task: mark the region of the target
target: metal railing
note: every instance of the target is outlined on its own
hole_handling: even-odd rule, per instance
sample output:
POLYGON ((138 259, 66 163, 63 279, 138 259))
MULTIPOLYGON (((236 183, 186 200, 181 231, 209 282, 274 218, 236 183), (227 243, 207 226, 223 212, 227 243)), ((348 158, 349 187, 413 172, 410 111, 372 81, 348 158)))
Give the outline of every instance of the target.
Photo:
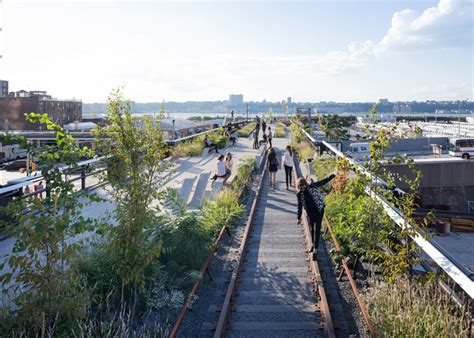
MULTIPOLYGON (((81 177, 75 177, 68 181, 71 182, 81 180, 81 190, 92 187, 87 185, 87 178, 99 174, 99 171, 87 172, 92 167, 97 167, 106 163, 106 160, 113 157, 109 155, 79 162, 74 166, 63 166, 59 168, 61 172, 67 172, 67 170, 72 169, 79 172, 81 177)), ((33 195, 47 191, 46 188, 27 195, 23 195, 23 189, 27 186, 33 185, 44 180, 43 175, 36 175, 30 179, 19 183, 0 188, 0 205, 5 205, 8 201, 15 197, 20 198, 33 195)), ((217 131, 222 130, 224 127, 219 127, 174 140, 167 140, 168 145, 173 146, 183 142, 189 141, 197 137, 217 131)), ((246 120, 232 124, 239 127, 248 122, 246 120)), ((100 169, 101 172, 106 169, 100 169)))
MULTIPOLYGON (((446 251, 442 246, 435 242, 428 240, 419 233, 411 237, 415 242, 429 258, 433 261, 467 294, 474 299, 474 273, 471 272, 446 251)), ((385 181, 375 176, 364 167, 353 159, 348 157, 332 145, 325 141, 319 142, 315 141, 311 135, 305 131, 307 137, 314 146, 317 143, 337 157, 341 157, 348 161, 357 171, 366 176, 370 177, 378 182, 388 185, 385 181)), ((380 203, 386 213, 396 224, 402 228, 408 227, 412 227, 400 210, 394 206, 388 201, 374 191, 370 191, 368 195, 380 203)))

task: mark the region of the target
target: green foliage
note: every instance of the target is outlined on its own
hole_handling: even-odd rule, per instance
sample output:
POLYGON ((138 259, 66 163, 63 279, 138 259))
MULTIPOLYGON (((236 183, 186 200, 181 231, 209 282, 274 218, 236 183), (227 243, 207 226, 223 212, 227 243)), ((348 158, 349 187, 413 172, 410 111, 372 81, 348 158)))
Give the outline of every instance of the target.
POLYGON ((7 263, 12 272, 5 272, 0 277, 0 281, 4 288, 17 296, 14 300, 14 305, 12 324, 20 323, 27 332, 40 332, 65 323, 82 317, 88 302, 84 294, 88 291, 73 287, 80 282, 80 277, 72 271, 68 271, 67 267, 79 249, 81 241, 69 239, 95 229, 95 221, 83 218, 81 210, 86 205, 99 200, 93 194, 84 194, 80 196, 74 192, 74 185, 68 181, 70 176, 70 171, 60 172, 59 165, 69 164, 73 170, 80 158, 93 155, 89 149, 78 147, 74 138, 61 127, 48 118, 46 114, 28 114, 26 117, 29 122, 42 124, 54 133, 55 139, 54 145, 46 145, 34 149, 34 154, 42 164, 41 171, 46 183, 46 198, 31 198, 15 201, 9 204, 4 211, 9 217, 9 221, 4 222, 6 234, 14 240, 13 252, 7 255, 0 266, 1 270, 7 263))
POLYGON ((209 133, 208 137, 210 141, 216 143, 218 148, 218 149, 222 149, 226 147, 228 139, 226 136, 221 134, 222 133, 218 131, 214 131, 216 132, 209 133))
POLYGON ((184 142, 178 144, 172 148, 171 155, 173 159, 190 156, 196 157, 202 155, 204 147, 203 137, 197 137, 192 140, 184 142))
POLYGON ((309 143, 306 135, 304 131, 309 132, 311 131, 309 126, 305 126, 300 123, 297 119, 292 119, 290 124, 291 134, 291 145, 294 152, 298 153, 300 158, 304 161, 314 158, 315 150, 309 143))
POLYGON ((249 179, 251 175, 255 170, 256 162, 255 158, 251 157, 242 157, 237 168, 237 174, 232 183, 232 189, 239 192, 243 190, 247 184, 249 179))
POLYGON ((317 179, 321 179, 327 176, 335 171, 336 167, 336 159, 333 157, 318 157, 314 159, 313 163, 314 173, 317 179))
POLYGON ((286 125, 282 123, 277 123, 274 134, 274 137, 279 138, 284 138, 286 135, 286 125))
POLYGON ((251 122, 246 125, 238 130, 237 133, 238 137, 249 137, 255 128, 256 126, 256 122, 251 122))
POLYGON ((172 219, 164 232, 163 244, 167 249, 160 258, 160 261, 168 278, 173 279, 171 285, 185 289, 190 286, 193 280, 187 277, 191 271, 199 270, 207 256, 209 251, 209 246, 213 237, 213 232, 206 228, 200 223, 196 214, 187 212, 185 209, 182 215, 172 219))
POLYGON ((223 225, 232 228, 237 220, 239 216, 241 216, 244 210, 244 206, 239 203, 239 193, 231 189, 225 189, 214 202, 209 201, 205 201, 203 206, 200 211, 198 218, 199 222, 201 223, 205 230, 211 232, 215 237, 223 225))
POLYGON ((333 231, 341 245, 342 255, 352 262, 357 256, 362 260, 373 262, 377 258, 381 258, 380 252, 382 250, 379 244, 384 241, 388 233, 393 225, 389 218, 384 212, 382 206, 364 193, 364 181, 359 179, 353 179, 342 192, 329 194, 326 198, 326 214, 331 221, 333 226, 333 231))
MULTIPOLYGON (((204 137, 205 136, 201 135, 196 137, 189 141, 183 142, 178 144, 171 149, 171 155, 173 159, 189 156, 198 157, 196 156, 201 156, 204 150, 204 137)), ((208 140, 217 144, 218 149, 223 149, 227 144, 228 138, 220 133, 219 131, 214 131, 216 132, 208 133, 208 140)))
POLYGON ((338 141, 345 140, 349 139, 349 134, 345 128, 344 130, 344 123, 342 119, 337 115, 326 115, 321 117, 321 126, 324 132, 326 137, 331 141, 338 141))
POLYGON ((27 141, 26 137, 22 136, 15 135, 7 133, 5 134, 0 134, 0 144, 5 145, 19 144, 21 149, 31 149, 32 147, 27 141))
POLYGON ((375 281, 363 296, 367 307, 370 319, 380 337, 468 337, 470 333, 470 323, 472 316, 465 308, 461 310, 435 282, 419 283, 414 286, 407 278, 399 278, 391 284, 375 281))
POLYGON ((112 92, 108 100, 108 124, 104 127, 99 129, 97 141, 103 154, 114 156, 116 168, 112 168, 113 171, 120 171, 124 174, 116 180, 110 182, 111 187, 110 191, 112 198, 116 205, 113 215, 117 225, 108 227, 106 231, 108 249, 116 259, 113 270, 120 279, 120 304, 122 308, 127 304, 131 306, 133 318, 139 292, 144 288, 146 280, 146 271, 162 251, 162 227, 161 220, 152 205, 159 197, 158 193, 162 184, 161 173, 167 169, 167 164, 163 160, 167 150, 162 131, 159 127, 159 119, 153 120, 149 117, 139 120, 133 117, 129 102, 123 100, 120 89, 112 92))

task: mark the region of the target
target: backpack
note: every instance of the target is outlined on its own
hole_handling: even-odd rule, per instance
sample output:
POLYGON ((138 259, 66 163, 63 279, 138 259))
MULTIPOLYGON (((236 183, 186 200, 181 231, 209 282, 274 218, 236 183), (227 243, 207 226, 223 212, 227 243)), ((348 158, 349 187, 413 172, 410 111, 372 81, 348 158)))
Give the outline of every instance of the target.
POLYGON ((270 165, 278 166, 279 164, 278 157, 276 156, 274 156, 269 162, 270 165))
POLYGON ((324 199, 321 193, 315 188, 309 187, 309 189, 308 190, 313 200, 313 201, 317 208, 320 213, 322 213, 325 207, 325 204, 324 199))

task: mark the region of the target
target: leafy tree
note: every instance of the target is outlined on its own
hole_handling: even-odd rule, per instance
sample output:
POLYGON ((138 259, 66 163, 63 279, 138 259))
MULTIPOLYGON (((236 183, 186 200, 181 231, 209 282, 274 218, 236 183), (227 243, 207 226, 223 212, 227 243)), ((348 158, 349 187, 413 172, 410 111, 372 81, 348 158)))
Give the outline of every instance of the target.
POLYGON ((321 125, 326 137, 327 138, 332 141, 338 141, 345 140, 349 139, 349 134, 344 127, 344 123, 342 119, 337 115, 329 115, 325 116, 321 116, 321 125))
POLYGON ((99 147, 104 154, 113 156, 114 160, 110 162, 108 167, 109 175, 116 178, 110 181, 110 191, 112 198, 116 205, 114 216, 117 224, 107 229, 107 234, 109 239, 108 248, 116 260, 114 267, 115 272, 120 279, 120 305, 122 309, 128 304, 132 311, 132 318, 138 299, 139 291, 143 290, 145 283, 145 272, 155 258, 159 256, 162 249, 162 230, 157 212, 160 187, 164 184, 162 174, 168 165, 163 160, 168 150, 160 124, 160 117, 156 120, 149 117, 143 119, 133 118, 129 102, 124 100, 120 89, 112 92, 108 100, 108 124, 98 130, 98 139, 99 147))
POLYGON ((68 181, 71 173, 81 158, 93 155, 88 148, 79 148, 74 138, 61 127, 48 118, 47 114, 32 114, 25 116, 29 122, 41 124, 54 133, 55 141, 54 145, 45 145, 31 150, 41 165, 41 172, 46 183, 46 197, 31 196, 11 202, 5 209, 10 218, 4 224, 7 235, 14 239, 13 252, 5 256, 0 268, 8 267, 0 277, 0 281, 5 288, 17 296, 14 301, 16 305, 16 317, 10 324, 16 323, 24 328, 29 327, 37 334, 39 330, 43 333, 62 320, 76 320, 84 309, 87 301, 77 298, 76 287, 77 278, 72 271, 68 271, 67 267, 79 248, 81 243, 75 236, 95 229, 95 222, 82 216, 82 208, 87 204, 98 201, 97 196, 90 194, 78 194, 74 192, 74 184, 68 181), (62 165, 69 165, 71 170, 60 170, 62 165))

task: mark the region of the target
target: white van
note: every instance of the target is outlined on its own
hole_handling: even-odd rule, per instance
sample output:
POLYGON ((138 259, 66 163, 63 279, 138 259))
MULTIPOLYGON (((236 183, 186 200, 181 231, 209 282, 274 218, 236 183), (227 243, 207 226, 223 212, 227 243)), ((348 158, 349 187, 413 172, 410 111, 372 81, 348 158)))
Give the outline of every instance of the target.
POLYGON ((0 143, 0 158, 4 158, 7 160, 13 160, 27 157, 27 150, 25 149, 20 148, 19 144, 6 145, 2 146, 0 143))
POLYGON ((366 159, 370 157, 370 143, 366 142, 364 143, 352 143, 350 144, 350 148, 346 155, 348 155, 356 160, 362 160, 366 159))

